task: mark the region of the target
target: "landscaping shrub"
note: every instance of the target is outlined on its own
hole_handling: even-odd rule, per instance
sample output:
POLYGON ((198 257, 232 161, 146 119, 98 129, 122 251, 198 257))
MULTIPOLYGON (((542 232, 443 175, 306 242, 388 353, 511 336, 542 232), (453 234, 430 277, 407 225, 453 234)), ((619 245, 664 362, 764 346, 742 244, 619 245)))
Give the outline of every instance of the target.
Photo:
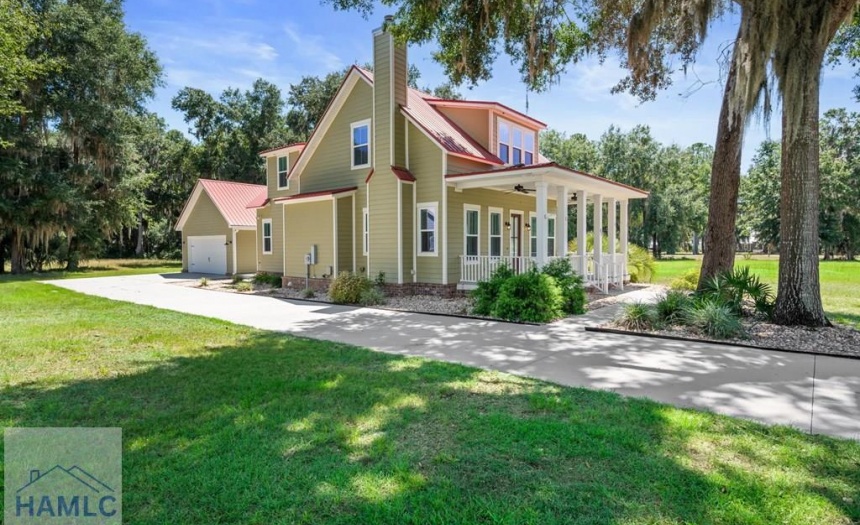
POLYGON ((506 265, 502 265, 493 273, 489 280, 479 282, 476 289, 471 293, 474 303, 473 310, 473 314, 487 316, 492 315, 492 311, 499 294, 501 287, 510 277, 514 276, 512 269, 506 265))
POLYGON ((681 291, 672 290, 660 297, 655 305, 656 315, 661 322, 669 324, 683 323, 685 310, 690 306, 691 300, 687 293, 681 291))
POLYGON ((233 287, 238 291, 241 292, 248 292, 252 290, 252 284, 247 282, 243 281, 238 283, 233 287))
POLYGON ((684 311, 684 320, 686 324, 698 329, 703 333, 709 336, 722 339, 734 338, 744 336, 744 330, 739 318, 730 305, 717 299, 711 298, 705 298, 694 302, 684 311))
POLYGON ((281 288, 281 277, 278 275, 265 272, 258 272, 253 279, 253 283, 256 285, 267 285, 276 288, 281 288))
POLYGON ((641 302, 633 302, 624 305, 620 315, 616 318, 615 323, 624 328, 637 331, 650 330, 656 328, 658 324, 658 318, 654 309, 652 306, 641 302))
POLYGON ((342 272, 333 280, 329 288, 329 297, 333 303, 340 304, 360 304, 362 293, 369 289, 373 288, 373 283, 364 276, 352 274, 348 272, 342 272))
POLYGON ((743 315, 744 300, 752 301, 754 310, 769 317, 773 311, 774 301, 771 287, 767 283, 763 283, 757 275, 751 273, 749 267, 742 267, 721 273, 705 282, 699 293, 701 297, 722 303, 729 307, 736 316, 743 315))
POLYGON ((377 287, 384 287, 386 283, 385 271, 379 271, 375 279, 375 283, 377 287))
POLYGON ((585 313, 586 295, 581 276, 575 273, 568 258, 561 258, 553 260, 546 264, 542 270, 543 273, 554 278, 561 291, 563 302, 562 308, 565 314, 581 314, 585 313))
POLYGON ((680 277, 676 278, 671 282, 670 287, 672 290, 683 291, 695 291, 698 287, 700 271, 698 269, 694 269, 687 272, 680 277))
POLYGON ((628 256, 627 265, 631 282, 636 283, 642 283, 651 282, 656 274, 656 261, 650 252, 647 249, 632 243, 628 245, 628 256))
POLYGON ((234 275, 231 281, 233 285, 239 284, 239 283, 243 282, 244 278, 242 276, 238 275, 234 275))
POLYGON ((310 288, 306 288, 302 290, 301 295, 304 298, 309 299, 313 298, 317 295, 316 294, 314 290, 310 288))
POLYGON ((500 289, 491 313, 495 317, 512 321, 544 323, 552 321, 563 316, 563 299, 561 291, 554 278, 546 274, 534 270, 510 277, 503 282, 500 289))
POLYGON ((385 300, 385 296, 381 290, 377 287, 372 287, 368 289, 363 291, 360 296, 359 304, 363 306, 372 306, 377 305, 384 304, 385 300))
POLYGON ((198 280, 198 287, 208 287, 208 283, 209 285, 208 278, 204 277, 198 280))

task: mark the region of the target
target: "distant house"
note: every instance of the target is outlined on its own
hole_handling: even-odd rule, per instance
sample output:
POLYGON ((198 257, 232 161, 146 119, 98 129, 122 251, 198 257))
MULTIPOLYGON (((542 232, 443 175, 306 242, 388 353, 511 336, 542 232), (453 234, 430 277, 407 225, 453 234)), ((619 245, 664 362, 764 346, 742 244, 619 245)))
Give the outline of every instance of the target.
MULTIPOLYGON (((407 53, 383 27, 373 33, 374 73, 352 66, 307 143, 291 144, 261 152, 267 167, 267 186, 259 193, 237 189, 231 199, 244 200, 254 215, 254 225, 233 224, 223 211, 224 222, 212 220, 212 230, 204 224, 215 212, 205 210, 197 220, 198 207, 208 206, 206 199, 192 195, 177 229, 182 230, 184 268, 193 272, 205 267, 217 273, 246 272, 244 253, 253 254, 254 270, 282 274, 285 284, 303 288, 307 274, 317 288, 342 271, 356 272, 374 278, 383 273, 390 292, 451 294, 457 289, 470 289, 504 263, 520 272, 556 257, 568 257, 588 281, 603 288, 624 281, 626 270, 628 200, 647 197, 645 191, 551 163, 539 154, 539 132, 547 127, 543 122, 496 102, 439 99, 407 86, 407 53), (587 203, 596 204, 595 229, 600 232, 605 224, 619 235, 609 235, 609 253, 602 253, 600 241, 594 254, 585 253, 587 203), (224 262, 194 259, 202 237, 225 237, 224 262), (568 208, 577 205, 578 253, 568 254, 568 208), (255 231, 254 244, 242 233, 255 231)), ((200 181, 206 195, 217 201, 209 187, 214 181, 200 181)), ((216 240, 212 240, 202 250, 215 252, 216 240)))

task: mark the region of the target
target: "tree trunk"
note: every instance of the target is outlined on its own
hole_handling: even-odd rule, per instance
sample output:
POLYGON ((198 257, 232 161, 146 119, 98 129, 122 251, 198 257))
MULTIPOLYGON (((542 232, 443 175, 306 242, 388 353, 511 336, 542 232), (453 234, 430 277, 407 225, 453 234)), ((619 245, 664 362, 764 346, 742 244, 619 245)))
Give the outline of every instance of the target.
POLYGON ((79 250, 79 243, 76 236, 70 234, 68 242, 67 260, 66 265, 66 271, 77 271, 79 268, 80 257, 79 250))
POLYGON ((5 268, 6 258, 6 246, 7 244, 5 235, 0 236, 0 275, 7 273, 6 272, 5 268))
POLYGON ((145 231, 143 211, 139 211, 138 216, 137 243, 136 245, 135 252, 136 257, 143 257, 144 253, 144 235, 145 231))
POLYGON ((10 237, 10 251, 11 273, 14 274, 21 274, 26 272, 24 257, 23 240, 19 231, 13 230, 10 237))
POLYGON ((736 42, 724 90, 711 173, 708 219, 703 242, 707 248, 704 254, 699 283, 701 288, 709 279, 733 268, 736 251, 735 242, 735 230, 738 205, 742 147, 745 123, 741 107, 733 110, 730 102, 736 88, 737 69, 734 54, 738 53, 738 45, 736 42))
POLYGON ((698 255, 699 253, 699 244, 700 236, 698 232, 693 233, 692 248, 692 254, 694 255, 698 255))
MULTIPOLYGON (((802 87, 795 94, 790 90, 784 94, 783 104, 780 209, 780 254, 777 298, 773 318, 776 323, 786 325, 829 326, 825 316, 820 295, 819 268, 819 215, 820 185, 819 162, 819 106, 820 72, 825 50, 808 49, 809 57, 802 66, 802 87), (798 112, 800 118, 795 121, 788 119, 792 110, 798 112)), ((801 48, 803 43, 814 47, 813 43, 799 42, 801 48)))

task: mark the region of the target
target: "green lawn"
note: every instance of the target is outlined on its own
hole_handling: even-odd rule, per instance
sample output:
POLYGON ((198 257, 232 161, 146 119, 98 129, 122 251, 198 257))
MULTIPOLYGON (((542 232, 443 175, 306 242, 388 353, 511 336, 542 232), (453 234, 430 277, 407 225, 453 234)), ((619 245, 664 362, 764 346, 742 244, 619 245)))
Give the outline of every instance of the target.
POLYGON ((860 444, 797 432, 600 392, 569 388, 456 365, 375 353, 365 349, 257 331, 209 319, 90 297, 31 281, 0 282, 0 426, 121 426, 124 433, 124 519, 128 524, 305 523, 312 524, 505 523, 674 524, 739 523, 846 524, 860 522, 860 444))
MULTIPOLYGON (((860 261, 820 261, 820 273, 822 297, 826 313, 833 321, 860 329, 860 261)), ((686 256, 673 259, 664 259, 657 262, 655 282, 668 285, 676 278, 691 270, 698 270, 701 265, 701 257, 686 256)), ((775 293, 778 274, 778 256, 756 256, 748 260, 741 257, 736 258, 736 266, 749 266, 752 271, 761 276, 762 280, 773 285, 775 293)))
MULTIPOLYGON (((80 269, 74 272, 67 272, 60 268, 48 267, 45 272, 20 275, 0 274, 0 282, 11 280, 18 281, 32 279, 42 280, 49 279, 95 277, 160 273, 172 273, 181 272, 181 261, 171 261, 151 259, 103 259, 82 262, 80 269)), ((11 271, 8 262, 5 268, 5 272, 11 271)))

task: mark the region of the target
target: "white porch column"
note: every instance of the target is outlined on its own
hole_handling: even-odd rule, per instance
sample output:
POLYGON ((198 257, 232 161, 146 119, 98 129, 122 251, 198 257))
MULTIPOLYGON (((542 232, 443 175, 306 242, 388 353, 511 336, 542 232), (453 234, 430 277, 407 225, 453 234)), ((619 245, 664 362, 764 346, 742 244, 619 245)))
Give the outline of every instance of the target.
POLYGON ((602 258, 603 221, 603 203, 602 196, 595 194, 593 197, 593 240, 594 260, 598 266, 602 258))
POLYGON ((586 249, 587 245, 586 241, 587 233, 587 191, 580 190, 576 192, 577 198, 577 256, 579 260, 579 271, 581 276, 585 279, 587 271, 587 258, 586 249))
POLYGON ((547 233, 548 195, 548 182, 539 181, 535 183, 536 191, 536 214, 537 230, 536 234, 537 238, 537 255, 536 260, 538 268, 544 267, 547 257, 547 233))
POLYGON ((617 200, 614 198, 608 198, 608 251, 613 261, 617 250, 616 240, 617 230, 616 214, 617 210, 617 200))
POLYGON ((568 198, 569 200, 568 191, 566 187, 561 186, 557 188, 556 203, 556 222, 555 241, 556 251, 555 255, 559 257, 566 257, 568 250, 568 198))
POLYGON ((626 264, 628 256, 628 200, 625 199, 620 201, 620 237, 621 251, 625 265, 623 272, 625 280, 627 277, 627 269, 626 264))

